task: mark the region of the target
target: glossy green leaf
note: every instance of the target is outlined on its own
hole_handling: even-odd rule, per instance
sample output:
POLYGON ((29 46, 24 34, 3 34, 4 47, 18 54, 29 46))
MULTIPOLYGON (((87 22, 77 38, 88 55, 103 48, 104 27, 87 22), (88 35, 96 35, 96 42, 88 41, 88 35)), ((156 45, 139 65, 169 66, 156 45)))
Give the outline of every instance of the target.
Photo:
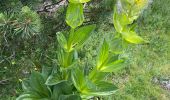
POLYGON ((60 73, 54 73, 50 75, 47 79, 45 84, 48 85, 55 85, 65 81, 67 80, 62 80, 59 74, 60 73))
POLYGON ((84 26, 78 29, 74 32, 71 33, 71 38, 70 36, 69 40, 71 43, 70 42, 71 46, 71 50, 70 51, 74 49, 74 48, 79 49, 87 40, 91 35, 92 31, 96 28, 96 25, 86 25, 88 26, 84 26))
POLYGON ((106 61, 108 59, 109 53, 109 46, 107 42, 106 41, 105 39, 103 43, 103 44, 100 50, 97 58, 98 58, 97 61, 97 69, 100 69, 106 61))
POLYGON ((74 29, 79 26, 82 25, 83 21, 84 21, 83 8, 83 4, 73 3, 69 3, 66 14, 66 23, 74 29))
POLYGON ((106 73, 96 70, 98 69, 93 69, 90 73, 88 77, 89 77, 90 80, 94 83, 95 83, 104 79, 108 73, 106 73))
MULTIPOLYGON (((118 16, 116 9, 114 13, 113 20, 114 26, 117 32, 121 33, 123 29, 123 27, 118 19, 119 19, 120 16, 118 16)), ((115 8, 116 8, 116 7, 115 6, 115 8)))
POLYGON ((30 77, 30 82, 29 80, 30 84, 30 85, 33 90, 34 91, 35 91, 40 94, 43 96, 41 97, 48 97, 50 95, 50 91, 49 90, 45 84, 45 81, 43 77, 39 72, 33 71, 30 77))
POLYGON ((97 82, 95 85, 95 88, 88 89, 87 91, 82 93, 82 97, 95 96, 102 96, 114 94, 117 90, 118 88, 114 85, 111 83, 110 83, 103 81, 99 81, 101 82, 97 82))
POLYGON ((73 88, 72 83, 71 85, 69 81, 64 81, 58 84, 53 87, 53 91, 52 96, 51 95, 52 100, 59 100, 59 99, 61 95, 65 95, 72 94, 72 90, 73 88))
POLYGON ((60 95, 62 94, 61 88, 60 84, 58 84, 53 87, 53 91, 51 96, 52 100, 58 100, 60 95))
POLYGON ((67 48, 67 40, 65 36, 64 37, 63 33, 59 32, 55 34, 57 34, 57 39, 59 44, 62 48, 66 50, 67 48))
POLYGON ((120 22, 122 26, 127 25, 132 23, 134 21, 130 21, 127 14, 125 13, 121 13, 121 18, 119 18, 120 22))
POLYGON ((72 65, 73 60, 74 61, 73 57, 74 59, 74 52, 67 52, 60 48, 59 47, 57 54, 59 65, 64 68, 68 68, 71 64, 72 65))
POLYGON ((123 60, 116 60, 119 58, 116 56, 110 55, 109 57, 109 46, 105 40, 104 41, 99 53, 97 63, 97 70, 103 72, 111 72, 115 71, 121 67, 120 65, 123 63, 123 60))
POLYGON ((124 61, 122 60, 116 60, 116 61, 109 63, 108 63, 101 68, 100 71, 103 72, 114 72, 122 68, 122 65, 124 61))
POLYGON ((52 67, 42 66, 42 75, 45 81, 46 80, 47 80, 48 77, 51 73, 53 68, 52 67))
POLYGON ((91 1, 89 0, 68 0, 72 3, 85 3, 91 1))
POLYGON ((73 69, 71 72, 71 75, 72 81, 74 85, 78 91, 82 91, 83 87, 85 83, 85 78, 83 73, 80 69, 76 68, 77 69, 73 69))
POLYGON ((118 9, 118 7, 115 7, 113 18, 113 20, 114 26, 117 32, 121 33, 123 31, 124 27, 125 27, 130 24, 132 24, 134 20, 131 20, 127 13, 126 12, 122 12, 124 11, 123 8, 120 8, 118 9), (120 9, 122 10, 120 11, 119 12, 120 9))
POLYGON ((29 92, 25 93, 19 96, 16 100, 49 100, 49 98, 44 98, 40 96, 40 95, 35 92, 29 92))
POLYGON ((116 92, 118 88, 114 85, 111 83, 106 82, 102 81, 97 83, 96 84, 97 87, 95 91, 90 94, 99 95, 97 96, 102 95, 110 95, 116 92))
POLYGON ((78 92, 83 93, 87 93, 85 92, 89 91, 89 89, 95 88, 95 85, 89 80, 87 76, 84 76, 83 71, 80 71, 82 70, 75 68, 77 69, 73 69, 71 75, 72 81, 78 92))
POLYGON ((31 90, 31 86, 30 85, 29 80, 22 80, 22 89, 26 92, 31 90))
POLYGON ((118 33, 119 34, 115 34, 117 35, 113 38, 112 42, 113 41, 112 45, 111 43, 111 51, 112 53, 117 55, 118 54, 122 54, 124 50, 124 47, 128 46, 127 45, 126 41, 119 36, 122 35, 118 33))
POLYGON ((133 31, 124 30, 122 33, 122 37, 127 41, 131 43, 138 44, 145 43, 149 42, 143 39, 143 38, 139 36, 133 31))
POLYGON ((113 85, 113 84, 101 81, 102 80, 98 81, 95 81, 95 83, 93 82, 83 75, 82 71, 75 69, 73 70, 72 71, 72 79, 73 83, 76 88, 81 94, 82 98, 91 96, 95 96, 108 95, 113 94, 117 89, 118 88, 113 85))

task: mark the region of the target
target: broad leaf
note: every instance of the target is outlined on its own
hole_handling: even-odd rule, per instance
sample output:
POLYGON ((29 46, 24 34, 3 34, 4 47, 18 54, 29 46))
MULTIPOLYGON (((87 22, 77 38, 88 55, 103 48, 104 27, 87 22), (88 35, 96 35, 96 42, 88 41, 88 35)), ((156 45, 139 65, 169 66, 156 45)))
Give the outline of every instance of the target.
POLYGON ((40 96, 42 95, 40 95, 35 92, 28 92, 26 93, 25 93, 19 96, 16 100, 49 100, 49 98, 44 98, 40 96))
POLYGON ((60 48, 59 47, 57 54, 59 65, 64 68, 68 68, 71 64, 72 65, 73 60, 74 61, 73 57, 74 59, 74 52, 67 52, 60 48))
POLYGON ((112 72, 117 70, 122 67, 120 65, 122 64, 123 60, 118 60, 117 61, 118 57, 114 55, 115 56, 110 55, 109 57, 109 46, 105 40, 104 41, 99 53, 97 63, 97 70, 103 72, 112 72))
POLYGON ((75 68, 77 69, 73 69, 71 75, 72 81, 78 92, 83 93, 87 93, 85 92, 92 88, 95 88, 95 85, 89 80, 87 76, 84 76, 83 71, 79 70, 81 69, 75 68))
POLYGON ((95 88, 88 89, 87 91, 82 93, 82 98, 92 96, 102 96, 114 94, 117 90, 118 88, 114 85, 111 83, 106 82, 102 81, 95 83, 95 88))
POLYGON ((108 43, 104 40, 103 44, 99 52, 97 62, 97 69, 100 69, 106 61, 108 59, 109 53, 109 47, 108 43))
POLYGON ((44 84, 49 85, 55 85, 65 81, 67 80, 62 80, 59 74, 60 73, 55 73, 51 75, 50 75, 46 81, 46 83, 44 84))
POLYGON ((52 96, 51 95, 52 100, 59 100, 60 96, 63 95, 67 95, 72 93, 73 85, 72 87, 72 83, 71 85, 69 81, 64 81, 58 84, 53 87, 53 91, 52 96))
POLYGON ((122 26, 129 25, 127 24, 132 24, 134 20, 130 20, 128 14, 127 14, 123 12, 120 14, 120 16, 119 20, 122 26))
POLYGON ((123 29, 123 27, 121 23, 120 22, 121 15, 119 14, 122 12, 118 11, 118 9, 119 8, 115 7, 113 17, 113 23, 115 28, 117 32, 121 33, 123 29))
POLYGON ((90 73, 88 77, 89 77, 90 80, 94 83, 95 83, 102 80, 106 77, 107 73, 102 72, 97 70, 98 69, 93 69, 90 73))
POLYGON ((77 90, 81 93, 81 97, 83 98, 86 97, 84 98, 88 97, 93 96, 108 95, 113 94, 117 89, 118 88, 113 85, 113 84, 101 81, 95 81, 95 83, 88 79, 88 77, 85 77, 82 72, 82 71, 79 70, 79 69, 76 69, 72 70, 72 79, 73 83, 77 90))
POLYGON ((97 89, 90 93, 91 94, 100 96, 98 95, 110 95, 116 92, 118 88, 114 85, 112 83, 108 83, 103 81, 96 83, 97 88, 95 88, 97 89))
POLYGON ((38 93, 43 97, 49 97, 50 93, 50 92, 46 85, 45 86, 45 81, 43 77, 39 72, 33 71, 30 78, 30 82, 29 80, 31 88, 38 93))
POLYGON ((127 47, 127 42, 123 39, 121 38, 119 33, 113 38, 112 42, 113 42, 111 46, 111 52, 114 54, 122 54, 124 50, 124 47, 127 47))
POLYGON ((68 0, 72 3, 85 3, 91 1, 89 0, 68 0))
POLYGON ((85 83, 85 78, 83 73, 80 69, 76 68, 71 71, 71 75, 72 81, 74 85, 78 91, 82 91, 83 87, 85 83))
POLYGON ((125 29, 126 30, 121 31, 123 32, 121 33, 123 38, 127 41, 131 43, 138 44, 145 43, 149 42, 145 40, 139 36, 133 31, 129 31, 125 29))
POLYGON ((67 40, 63 34, 64 33, 59 32, 55 34, 57 34, 57 39, 60 46, 65 50, 67 49, 67 40))
POLYGON ((101 68, 100 71, 103 72, 114 72, 122 68, 122 63, 125 61, 121 60, 116 60, 116 61, 109 63, 108 63, 101 68))
POLYGON ((31 91, 31 87, 29 81, 30 80, 22 80, 22 88, 25 92, 30 91, 31 91))
POLYGON ((73 33, 71 33, 71 37, 69 39, 71 46, 72 49, 70 50, 73 50, 73 48, 79 49, 86 41, 90 36, 90 35, 94 29, 95 29, 96 25, 86 25, 88 26, 84 26, 80 28, 73 33))
POLYGON ((82 100, 80 96, 75 94, 70 94, 72 95, 61 95, 59 98, 59 100, 82 100))
POLYGON ((53 87, 52 97, 51 95, 52 100, 58 100, 60 95, 62 94, 61 88, 60 84, 58 84, 53 87))
POLYGON ((66 14, 66 23, 70 26, 72 27, 70 28, 74 28, 73 29, 81 25, 82 25, 83 21, 84 21, 83 8, 83 4, 73 3, 69 3, 66 14))
POLYGON ((52 71, 52 67, 43 66, 42 69, 42 75, 44 79, 45 81, 51 73, 52 71))

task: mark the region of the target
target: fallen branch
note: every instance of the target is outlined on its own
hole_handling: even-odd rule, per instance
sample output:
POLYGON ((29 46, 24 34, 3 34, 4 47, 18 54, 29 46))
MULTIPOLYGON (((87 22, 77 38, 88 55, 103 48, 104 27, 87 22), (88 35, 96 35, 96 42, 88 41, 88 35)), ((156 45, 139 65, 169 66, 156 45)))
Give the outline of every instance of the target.
POLYGON ((50 12, 56 12, 60 6, 62 6, 67 5, 68 1, 66 0, 62 0, 58 2, 53 4, 45 5, 42 9, 37 11, 37 13, 48 12, 52 13, 50 12))
POLYGON ((3 79, 5 80, 0 80, 0 84, 4 85, 5 84, 11 79, 3 79))

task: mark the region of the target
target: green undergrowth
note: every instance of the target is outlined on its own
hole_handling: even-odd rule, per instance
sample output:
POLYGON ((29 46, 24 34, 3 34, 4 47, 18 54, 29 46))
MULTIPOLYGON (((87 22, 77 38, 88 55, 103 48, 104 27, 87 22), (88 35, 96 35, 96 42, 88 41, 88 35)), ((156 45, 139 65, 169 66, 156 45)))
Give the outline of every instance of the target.
MULTIPOLYGON (((113 73, 109 76, 108 76, 107 80, 111 81, 117 85, 119 89, 114 95, 107 97, 101 97, 101 100, 170 100, 170 91, 163 89, 160 85, 153 82, 153 78, 160 78, 164 79, 168 78, 170 79, 170 37, 170 0, 153 0, 153 3, 147 8, 136 22, 137 24, 136 30, 139 34, 141 36, 150 42, 147 44, 135 45, 131 44, 129 45, 119 46, 115 49, 121 50, 123 48, 123 54, 120 56, 126 59, 126 61, 123 69, 122 69, 117 73, 113 73)), ((54 57, 50 57, 50 54, 53 55, 52 53, 48 54, 48 51, 52 51, 56 48, 51 48, 50 50, 46 50, 46 45, 42 51, 42 54, 38 51, 36 51, 40 49, 35 50, 33 54, 30 55, 30 58, 26 57, 25 58, 21 58, 20 62, 14 61, 8 66, 4 66, 0 68, 0 78, 4 78, 11 77, 8 83, 0 87, 0 100, 15 100, 15 97, 20 94, 21 88, 19 80, 24 77, 22 73, 27 73, 27 71, 29 75, 30 70, 35 68, 32 66, 39 66, 38 61, 45 61, 43 60, 38 60, 45 58, 52 62, 54 57), (41 54, 49 56, 42 56, 41 54), (34 61, 34 62, 28 60, 30 59, 34 61), (22 67, 17 65, 24 65, 22 67), (21 62, 26 61, 23 63, 21 62)), ((108 12, 106 13, 100 13, 98 17, 96 17, 100 20, 98 24, 97 31, 93 33, 88 43, 84 46, 82 50, 80 50, 79 54, 81 58, 81 63, 84 65, 85 69, 90 69, 94 67, 98 49, 105 38, 109 43, 112 50, 115 50, 114 42, 112 37, 114 37, 116 33, 113 27, 112 20, 112 12, 108 12)), ((43 22, 47 25, 49 23, 43 22)), ((44 33, 48 31, 47 29, 44 33)), ((54 42, 50 44, 55 44, 54 42)), ((8 65, 7 63, 3 65, 8 65)), ((50 65, 49 63, 45 65, 50 65)))
MULTIPOLYGON (((102 99, 105 100, 169 100, 170 96, 169 91, 162 88, 160 84, 154 83, 153 80, 155 77, 159 79, 161 78, 164 79, 170 78, 170 73, 169 75, 170 67, 170 51, 169 53, 170 47, 170 16, 169 18, 170 14, 170 5, 170 1, 166 0, 153 0, 153 2, 143 13, 137 21, 136 20, 137 26, 136 31, 144 38, 150 42, 147 44, 135 45, 131 44, 126 47, 125 45, 124 50, 122 56, 123 57, 127 59, 127 61, 123 69, 118 73, 114 73, 110 76, 113 78, 107 78, 117 84, 119 87, 119 91, 114 94, 115 95, 108 97, 102 99)), ((112 43, 113 38, 109 38, 114 36, 115 32, 112 25, 107 23, 107 22, 111 22, 111 16, 110 14, 110 18, 105 19, 105 21, 102 20, 102 23, 99 25, 98 32, 93 34, 93 35, 90 40, 91 40, 85 47, 86 51, 85 55, 84 64, 93 67, 95 61, 96 53, 97 52, 96 47, 100 46, 100 44, 104 40, 100 38, 106 38, 106 40, 111 42, 110 43, 110 44, 114 44, 112 43), (86 63, 87 58, 91 61, 90 63, 86 63)))

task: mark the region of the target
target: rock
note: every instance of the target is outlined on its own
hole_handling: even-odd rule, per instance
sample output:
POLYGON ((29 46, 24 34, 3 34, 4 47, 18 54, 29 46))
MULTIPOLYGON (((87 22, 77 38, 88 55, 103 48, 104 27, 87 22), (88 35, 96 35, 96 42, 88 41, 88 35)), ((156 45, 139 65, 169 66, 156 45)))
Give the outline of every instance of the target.
POLYGON ((170 89, 170 84, 167 84, 166 87, 169 91, 170 89))

